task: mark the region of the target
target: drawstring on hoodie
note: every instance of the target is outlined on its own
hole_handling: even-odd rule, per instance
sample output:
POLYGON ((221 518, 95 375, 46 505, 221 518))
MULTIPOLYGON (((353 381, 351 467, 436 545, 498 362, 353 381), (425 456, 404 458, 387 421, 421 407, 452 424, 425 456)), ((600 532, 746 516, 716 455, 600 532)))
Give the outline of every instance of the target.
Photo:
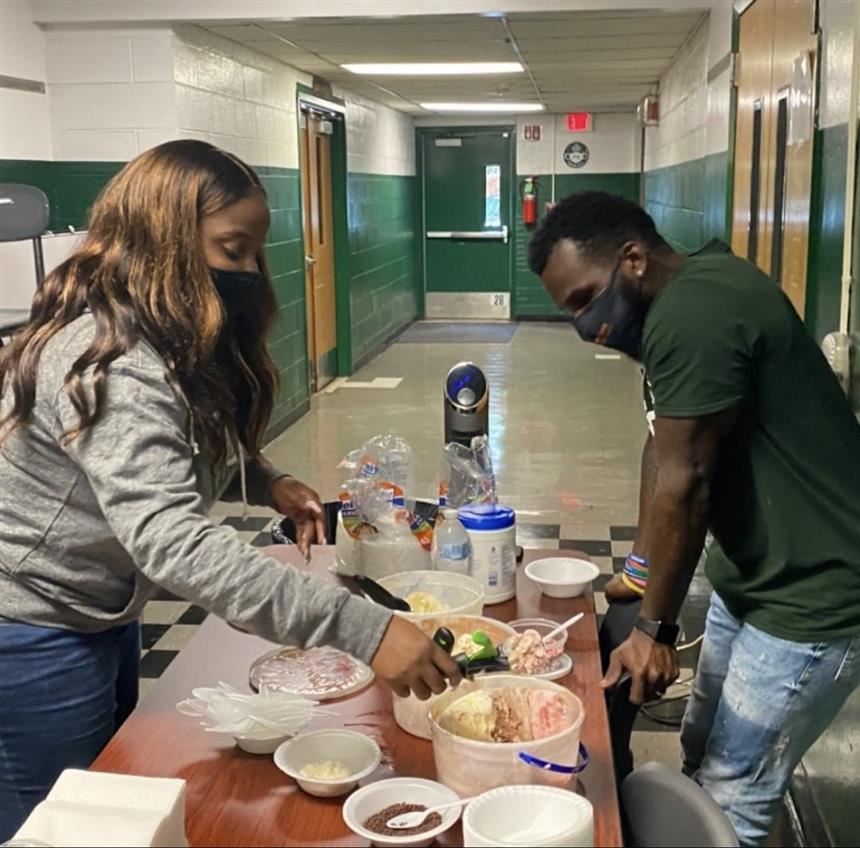
POLYGON ((241 441, 237 436, 236 442, 238 450, 241 495, 242 499, 242 516, 243 522, 247 517, 248 509, 247 486, 245 461, 244 452, 241 441))
MULTIPOLYGON (((238 459, 242 505, 242 516, 243 522, 248 516, 247 475, 245 463, 245 455, 241 440, 234 432, 227 428, 227 436, 234 436, 234 449, 238 459)), ((184 403, 189 416, 189 442, 194 456, 199 456, 200 448, 196 439, 195 428, 195 415, 190 403, 181 387, 173 380, 168 372, 167 379, 172 384, 184 403)))

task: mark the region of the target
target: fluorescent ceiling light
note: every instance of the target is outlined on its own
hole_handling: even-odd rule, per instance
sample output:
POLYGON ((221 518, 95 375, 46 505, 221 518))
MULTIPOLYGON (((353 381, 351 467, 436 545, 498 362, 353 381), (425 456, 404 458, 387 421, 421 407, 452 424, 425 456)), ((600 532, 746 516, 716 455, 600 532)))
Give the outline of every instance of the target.
POLYGON ((477 102, 473 103, 463 102, 425 102, 418 104, 425 110, 437 112, 452 112, 475 113, 481 112, 506 113, 541 112, 544 108, 543 104, 531 102, 524 103, 493 101, 491 102, 477 102))
POLYGON ((356 74, 379 76, 383 75, 398 76, 452 76, 521 73, 524 69, 519 62, 435 62, 431 63, 389 63, 343 64, 342 68, 356 74))

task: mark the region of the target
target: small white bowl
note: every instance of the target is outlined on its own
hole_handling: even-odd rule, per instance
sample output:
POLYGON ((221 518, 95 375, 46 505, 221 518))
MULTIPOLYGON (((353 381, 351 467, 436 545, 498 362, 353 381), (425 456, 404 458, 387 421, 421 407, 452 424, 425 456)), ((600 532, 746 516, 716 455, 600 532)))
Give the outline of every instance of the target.
POLYGON ((294 780, 308 794, 319 797, 334 797, 348 794, 360 781, 374 772, 381 762, 381 751, 375 741, 365 734, 346 730, 332 729, 302 734, 281 744, 275 752, 274 760, 277 767, 294 780), (305 766, 321 761, 337 761, 343 763, 350 772, 349 778, 328 780, 310 778, 302 775, 301 771, 305 766))
POLYGON ((525 567, 526 576, 536 583, 544 594, 553 598, 573 598, 582 594, 586 586, 594 580, 600 573, 598 566, 586 560, 559 557, 534 560, 525 567))
POLYGON ((431 845, 437 837, 453 826, 460 817, 460 807, 441 812, 442 824, 423 833, 406 836, 385 836, 366 829, 364 824, 370 817, 392 805, 400 803, 420 804, 428 808, 457 801, 459 797, 454 791, 438 782, 419 778, 392 778, 375 782, 361 788, 345 801, 342 812, 344 821, 355 834, 377 846, 408 846, 418 848, 431 845))
POLYGON ((463 817, 464 847, 471 848, 486 846, 593 846, 593 807, 587 799, 567 789, 534 785, 512 785, 491 790, 481 795, 467 807, 463 817))
POLYGON ((291 738, 291 734, 281 734, 277 736, 269 738, 262 738, 235 736, 233 737, 238 747, 247 753, 261 755, 270 755, 282 744, 287 740, 291 738))

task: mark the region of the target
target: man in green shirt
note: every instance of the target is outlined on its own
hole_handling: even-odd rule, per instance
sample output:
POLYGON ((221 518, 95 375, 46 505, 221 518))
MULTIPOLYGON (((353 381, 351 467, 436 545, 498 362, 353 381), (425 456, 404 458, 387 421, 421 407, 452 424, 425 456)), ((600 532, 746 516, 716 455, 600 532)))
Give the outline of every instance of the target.
POLYGON ((709 530, 714 540, 707 551, 706 572, 714 588, 696 680, 682 729, 684 769, 709 791, 730 817, 743 845, 763 845, 794 767, 860 682, 860 429, 833 373, 784 294, 766 275, 716 241, 689 257, 675 252, 658 233, 651 218, 637 204, 599 191, 570 195, 547 214, 530 245, 529 262, 558 306, 571 312, 581 338, 622 351, 643 365, 650 429, 643 456, 638 537, 619 591, 643 594, 639 619, 630 637, 613 653, 604 686, 614 686, 625 671, 632 677, 631 700, 638 703, 663 692, 678 676, 676 621, 709 530))

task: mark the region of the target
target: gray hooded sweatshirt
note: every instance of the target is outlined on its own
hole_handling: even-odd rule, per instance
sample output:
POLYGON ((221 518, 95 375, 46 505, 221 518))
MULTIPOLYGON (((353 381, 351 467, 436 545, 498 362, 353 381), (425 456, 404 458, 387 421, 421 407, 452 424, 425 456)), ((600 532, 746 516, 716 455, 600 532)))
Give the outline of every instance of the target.
MULTIPOLYGON (((301 571, 274 561, 240 540, 230 528, 213 525, 207 510, 219 497, 236 495, 235 470, 213 465, 196 447, 193 418, 186 401, 168 385, 164 360, 144 341, 110 365, 104 409, 97 423, 68 444, 61 439, 79 420, 64 387, 65 375, 94 338, 94 319, 87 313, 55 335, 43 351, 38 372, 36 402, 30 422, 13 433, 0 448, 0 618, 84 632, 97 632, 135 620, 158 585, 199 605, 241 628, 278 643, 302 645, 332 644, 369 663, 390 621, 390 613, 301 571)), ((248 493, 253 503, 271 506, 270 484, 276 474, 264 464, 253 460, 245 466, 248 493)), ((12 406, 8 381, 0 406, 4 416, 12 406)))

